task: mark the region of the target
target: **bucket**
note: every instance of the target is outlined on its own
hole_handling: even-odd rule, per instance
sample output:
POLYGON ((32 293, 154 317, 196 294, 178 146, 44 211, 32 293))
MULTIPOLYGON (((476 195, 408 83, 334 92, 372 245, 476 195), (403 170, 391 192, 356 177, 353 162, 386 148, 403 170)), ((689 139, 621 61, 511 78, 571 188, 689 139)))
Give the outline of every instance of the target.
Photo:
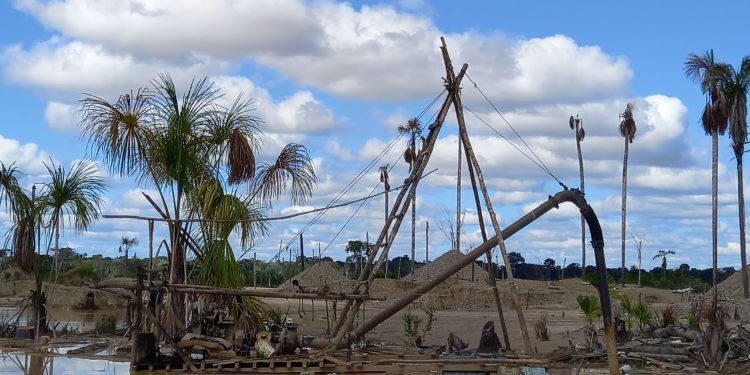
POLYGON ((21 326, 16 328, 16 338, 19 339, 33 339, 34 337, 34 332, 35 328, 32 326, 21 326))
POLYGON ((267 358, 271 357, 276 351, 272 345, 267 341, 270 335, 268 332, 261 332, 256 335, 256 339, 255 346, 256 351, 260 357, 267 358))

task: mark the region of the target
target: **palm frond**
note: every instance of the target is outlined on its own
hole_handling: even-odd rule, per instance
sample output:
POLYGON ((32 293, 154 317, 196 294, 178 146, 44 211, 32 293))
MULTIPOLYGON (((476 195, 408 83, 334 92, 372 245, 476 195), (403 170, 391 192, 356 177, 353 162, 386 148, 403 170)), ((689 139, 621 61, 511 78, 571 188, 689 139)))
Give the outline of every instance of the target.
POLYGON ((103 162, 112 172, 121 176, 132 173, 140 168, 145 153, 151 142, 151 134, 153 130, 150 120, 152 116, 152 101, 148 91, 144 89, 139 89, 135 93, 131 92, 120 96, 116 102, 112 103, 93 95, 88 95, 80 101, 82 116, 81 127, 83 128, 82 135, 88 138, 88 147, 93 157, 100 158, 103 162))
POLYGON ((228 157, 229 173, 228 182, 231 184, 237 184, 251 181, 255 173, 255 166, 256 162, 253 150, 248 141, 247 137, 242 133, 240 129, 235 129, 232 133, 229 142, 229 150, 228 157))
POLYGON ((14 259, 16 266, 26 273, 34 273, 35 269, 36 229, 34 216, 30 216, 18 221, 14 226, 12 239, 14 259))
POLYGON ((270 205, 273 200, 277 199, 282 195, 289 195, 292 204, 302 204, 311 196, 313 186, 316 181, 316 177, 308 150, 304 146, 292 143, 287 145, 281 152, 274 164, 263 164, 259 167, 254 184, 262 202, 266 205, 270 205))
POLYGON ((636 123, 633 116, 634 107, 633 103, 628 103, 624 112, 620 115, 622 119, 620 123, 619 128, 620 135, 626 138, 629 143, 633 143, 633 141, 636 131, 636 123))
POLYGON ((63 229, 66 217, 71 221, 77 233, 81 233, 87 230, 99 217, 100 210, 104 202, 101 196, 106 189, 102 178, 96 174, 97 172, 94 161, 83 161, 76 163, 69 171, 59 165, 55 167, 53 163, 44 163, 52 180, 47 184, 47 191, 43 197, 45 204, 45 212, 49 218, 49 223, 55 226, 59 224, 63 229))

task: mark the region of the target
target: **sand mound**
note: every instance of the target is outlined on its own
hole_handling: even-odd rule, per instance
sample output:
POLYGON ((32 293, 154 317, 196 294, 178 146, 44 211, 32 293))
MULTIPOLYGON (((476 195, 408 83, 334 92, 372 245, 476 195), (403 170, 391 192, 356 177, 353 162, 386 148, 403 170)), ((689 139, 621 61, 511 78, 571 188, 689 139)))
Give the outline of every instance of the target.
MULTIPOLYGON (((459 251, 455 250, 450 250, 428 264, 416 269, 413 274, 407 275, 401 279, 418 282, 423 282, 429 279, 433 276, 441 272, 465 257, 465 255, 459 251)), ((446 281, 453 282, 460 280, 472 281, 472 267, 474 271, 474 281, 486 282, 488 276, 487 272, 475 263, 472 263, 463 268, 446 281)))
POLYGON ((354 283, 352 280, 346 278, 334 262, 323 262, 311 266, 293 277, 278 287, 279 290, 285 291, 293 289, 291 280, 299 280, 301 284, 306 287, 313 288, 321 287, 325 285, 329 286, 332 292, 336 292, 349 291, 354 283))
MULTIPOLYGON (((720 298, 730 300, 744 300, 743 292, 743 288, 741 278, 741 269, 740 269, 725 280, 718 284, 718 290, 720 298)), ((712 287, 705 295, 710 296, 715 292, 712 287)), ((745 268, 750 272, 750 265, 745 268)))

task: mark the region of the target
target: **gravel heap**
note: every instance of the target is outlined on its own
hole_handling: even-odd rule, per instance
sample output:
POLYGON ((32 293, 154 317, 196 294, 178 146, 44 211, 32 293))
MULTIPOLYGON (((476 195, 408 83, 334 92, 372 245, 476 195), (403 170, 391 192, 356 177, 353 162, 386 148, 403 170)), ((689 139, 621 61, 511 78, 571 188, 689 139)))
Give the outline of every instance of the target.
MULTIPOLYGON (((461 259, 465 258, 464 254, 456 250, 450 250, 428 264, 416 269, 413 274, 402 277, 403 280, 419 282, 423 282, 433 277, 461 259)), ((474 270, 474 281, 485 283, 489 274, 476 263, 471 263, 460 270, 446 281, 466 280, 472 282, 472 267, 474 270)))
POLYGON ((313 265, 307 268, 284 283, 277 288, 283 291, 292 289, 292 280, 299 280, 302 285, 309 288, 318 288, 326 285, 329 286, 332 292, 349 291, 354 281, 347 279, 339 269, 335 263, 331 262, 321 262, 313 265))

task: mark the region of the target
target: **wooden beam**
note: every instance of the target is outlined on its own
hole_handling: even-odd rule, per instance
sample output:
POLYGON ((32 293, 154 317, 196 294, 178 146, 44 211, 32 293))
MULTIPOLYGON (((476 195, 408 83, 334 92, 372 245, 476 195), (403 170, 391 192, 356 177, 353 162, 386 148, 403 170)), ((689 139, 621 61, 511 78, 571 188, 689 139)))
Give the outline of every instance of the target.
MULTIPOLYGON (((272 291, 253 289, 242 289, 220 288, 196 285, 168 285, 166 286, 143 286, 143 290, 150 291, 165 291, 181 293, 188 293, 218 295, 247 296, 266 298, 292 299, 335 300, 362 301, 370 299, 368 295, 346 294, 328 294, 285 292, 272 291)), ((132 290, 137 288, 137 283, 133 282, 114 281, 102 281, 91 288, 106 290, 116 288, 132 290)))

